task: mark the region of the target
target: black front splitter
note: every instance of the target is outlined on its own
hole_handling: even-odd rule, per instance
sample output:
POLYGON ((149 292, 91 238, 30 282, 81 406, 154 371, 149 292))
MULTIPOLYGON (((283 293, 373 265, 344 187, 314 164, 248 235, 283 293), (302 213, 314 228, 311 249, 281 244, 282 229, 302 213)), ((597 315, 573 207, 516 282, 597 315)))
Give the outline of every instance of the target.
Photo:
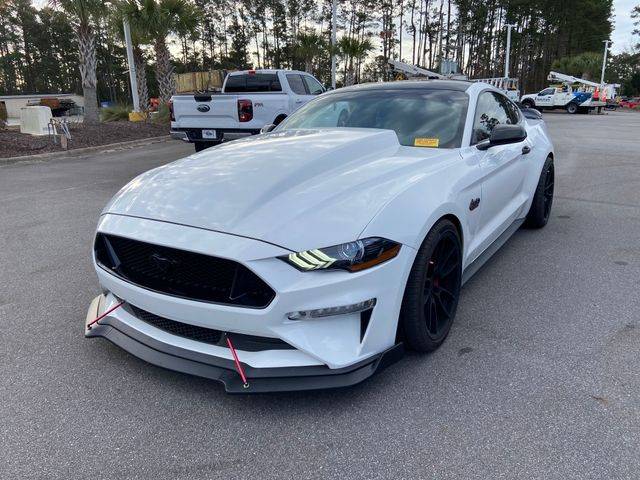
POLYGON ((236 370, 233 361, 183 349, 164 343, 145 335, 123 323, 112 324, 112 319, 106 319, 84 331, 87 337, 103 337, 137 357, 152 364, 171 370, 219 381, 223 383, 226 393, 241 394, 312 390, 346 387, 357 384, 399 360, 404 354, 403 344, 399 343, 381 353, 356 364, 339 369, 331 369, 325 366, 288 367, 270 368, 255 368, 243 363, 243 368, 248 379, 248 386, 245 386, 236 370))

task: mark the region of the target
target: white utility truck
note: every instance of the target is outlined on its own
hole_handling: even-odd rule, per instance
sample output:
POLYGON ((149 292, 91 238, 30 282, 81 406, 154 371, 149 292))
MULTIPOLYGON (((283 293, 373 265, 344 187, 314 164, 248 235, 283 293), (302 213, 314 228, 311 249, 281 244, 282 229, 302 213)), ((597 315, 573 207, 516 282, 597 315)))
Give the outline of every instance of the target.
POLYGON ((552 71, 547 78, 549 81, 560 82, 558 86, 550 86, 537 93, 523 95, 521 101, 524 106, 540 110, 551 109, 564 109, 569 113, 588 113, 592 110, 597 109, 599 113, 602 108, 606 106, 606 98, 613 98, 615 92, 613 85, 601 84, 576 77, 552 71))
POLYGON ((262 127, 269 124, 277 124, 298 108, 326 90, 321 83, 311 75, 305 72, 288 70, 248 70, 229 73, 226 77, 221 92, 209 92, 174 95, 171 100, 171 137, 193 143, 196 151, 227 141, 259 133, 262 127))

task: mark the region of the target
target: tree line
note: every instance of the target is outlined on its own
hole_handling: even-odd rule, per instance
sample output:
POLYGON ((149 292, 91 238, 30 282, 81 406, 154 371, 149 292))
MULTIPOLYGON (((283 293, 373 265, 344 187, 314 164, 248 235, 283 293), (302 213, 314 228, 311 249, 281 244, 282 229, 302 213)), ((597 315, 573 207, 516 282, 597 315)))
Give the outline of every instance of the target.
MULTIPOLYGON (((338 85, 367 81, 389 80, 394 77, 387 60, 398 59, 437 71, 444 60, 454 60, 462 73, 474 78, 503 76, 507 25, 513 25, 510 61, 510 75, 519 78, 521 91, 530 92, 544 87, 549 70, 556 68, 573 75, 586 75, 599 80, 597 61, 602 60, 604 41, 611 38, 613 0, 575 0, 569 3, 552 0, 339 0, 337 17, 338 45, 331 47, 331 0, 52 0, 42 8, 35 8, 29 0, 6 0, 0 4, 0 94, 67 92, 84 92, 90 118, 98 113, 91 110, 100 101, 127 102, 130 96, 121 21, 127 17, 131 27, 141 100, 146 107, 150 95, 167 101, 174 89, 173 73, 214 69, 291 68, 310 71, 325 84, 330 84, 331 51, 338 55, 338 85)), ((629 94, 640 93, 640 57, 637 45, 633 50, 611 57, 607 81, 624 81, 629 94)), ((640 5, 630 12, 640 30, 640 5)))

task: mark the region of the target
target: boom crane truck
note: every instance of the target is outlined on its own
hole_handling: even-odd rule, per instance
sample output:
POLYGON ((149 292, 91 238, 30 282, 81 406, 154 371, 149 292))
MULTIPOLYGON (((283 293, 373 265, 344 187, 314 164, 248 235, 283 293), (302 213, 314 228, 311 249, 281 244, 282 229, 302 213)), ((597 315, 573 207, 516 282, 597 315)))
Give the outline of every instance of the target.
POLYGON ((596 108, 599 113, 606 104, 606 99, 615 97, 615 84, 601 84, 562 73, 551 71, 547 78, 551 82, 560 84, 547 87, 538 93, 523 95, 521 101, 524 106, 540 110, 551 109, 565 109, 569 114, 582 113, 588 113, 596 108))

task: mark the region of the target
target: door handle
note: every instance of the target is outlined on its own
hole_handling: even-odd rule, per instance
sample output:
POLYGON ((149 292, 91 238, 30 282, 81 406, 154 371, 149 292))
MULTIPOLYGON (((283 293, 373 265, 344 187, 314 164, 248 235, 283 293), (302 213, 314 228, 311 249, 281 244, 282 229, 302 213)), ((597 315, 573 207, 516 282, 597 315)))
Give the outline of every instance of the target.
POLYGON ((530 147, 525 145, 525 146, 522 147, 522 154, 525 155, 531 152, 531 148, 530 147))

